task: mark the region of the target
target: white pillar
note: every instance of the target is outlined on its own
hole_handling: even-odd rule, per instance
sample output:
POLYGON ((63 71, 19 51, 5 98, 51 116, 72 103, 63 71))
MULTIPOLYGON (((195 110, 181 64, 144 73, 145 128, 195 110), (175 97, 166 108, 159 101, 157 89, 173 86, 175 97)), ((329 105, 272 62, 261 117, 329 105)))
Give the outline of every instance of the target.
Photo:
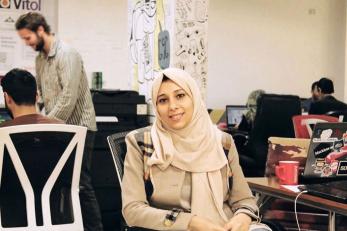
POLYGON ((345 76, 344 81, 344 102, 347 102, 347 0, 345 0, 345 16, 346 14, 345 21, 346 19, 345 28, 346 26, 345 34, 346 32, 345 41, 345 59, 344 72, 345 76))

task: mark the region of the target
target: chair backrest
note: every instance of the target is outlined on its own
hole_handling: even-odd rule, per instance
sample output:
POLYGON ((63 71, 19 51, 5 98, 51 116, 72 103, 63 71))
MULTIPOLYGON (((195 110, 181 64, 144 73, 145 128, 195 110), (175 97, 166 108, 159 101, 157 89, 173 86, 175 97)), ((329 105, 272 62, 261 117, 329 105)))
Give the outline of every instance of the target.
POLYGON ((107 137, 107 139, 110 149, 115 166, 120 187, 122 187, 122 183, 121 185, 123 175, 124 161, 127 150, 125 139, 126 135, 131 131, 123 131, 125 132, 116 133, 107 137))
POLYGON ((83 225, 79 197, 79 183, 82 159, 87 128, 73 125, 51 124, 37 124, 33 125, 23 125, 0 128, 0 230, 22 231, 26 230, 35 231, 55 230, 60 231, 67 231, 72 230, 79 231, 83 231, 83 225))
POLYGON ((251 157, 256 161, 259 166, 259 176, 264 176, 265 164, 267 156, 268 138, 272 136, 281 137, 294 137, 294 131, 292 121, 292 117, 295 115, 301 114, 301 105, 299 96, 287 95, 265 94, 258 99, 257 106, 257 110, 254 122, 254 126, 249 135, 249 141, 247 147, 251 157))
POLYGON ((324 115, 315 115, 311 114, 309 115, 299 115, 293 116, 292 120, 293 122, 295 134, 296 139, 297 138, 304 138, 308 139, 311 137, 312 133, 312 126, 319 122, 338 122, 338 118, 332 116, 324 115))
POLYGON ((326 115, 333 116, 333 117, 337 117, 340 123, 341 122, 347 122, 347 110, 340 110, 338 111, 331 111, 326 113, 326 115))

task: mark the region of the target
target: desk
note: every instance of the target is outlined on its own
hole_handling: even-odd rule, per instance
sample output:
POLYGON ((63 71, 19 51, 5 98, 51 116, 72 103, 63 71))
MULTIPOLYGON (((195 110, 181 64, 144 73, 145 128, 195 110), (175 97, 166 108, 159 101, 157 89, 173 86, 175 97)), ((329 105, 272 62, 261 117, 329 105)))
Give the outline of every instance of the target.
MULTIPOLYGON (((259 194, 263 197, 278 198, 294 202, 297 193, 288 190, 281 187, 276 178, 258 177, 253 178, 246 178, 250 187, 252 191, 259 194)), ((342 215, 347 216, 347 204, 337 202, 319 197, 306 194, 302 194, 297 201, 297 203, 316 208, 324 210, 329 212, 329 231, 335 231, 335 214, 337 213, 342 215)))

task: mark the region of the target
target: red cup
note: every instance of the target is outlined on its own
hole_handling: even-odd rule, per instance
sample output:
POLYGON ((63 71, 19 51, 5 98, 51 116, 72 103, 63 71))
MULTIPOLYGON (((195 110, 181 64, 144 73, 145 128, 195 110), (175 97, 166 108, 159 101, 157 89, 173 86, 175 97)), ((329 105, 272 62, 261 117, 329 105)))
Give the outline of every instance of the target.
POLYGON ((287 185, 297 185, 298 183, 299 161, 279 161, 279 165, 275 168, 276 175, 279 179, 280 180, 280 184, 287 185))

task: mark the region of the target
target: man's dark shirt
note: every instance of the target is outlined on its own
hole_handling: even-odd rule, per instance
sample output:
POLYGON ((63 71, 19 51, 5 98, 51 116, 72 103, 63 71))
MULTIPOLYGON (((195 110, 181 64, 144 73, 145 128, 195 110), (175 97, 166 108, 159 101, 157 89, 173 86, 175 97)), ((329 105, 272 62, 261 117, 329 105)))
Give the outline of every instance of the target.
POLYGON ((328 112, 332 111, 336 111, 347 110, 347 104, 344 103, 338 100, 334 97, 330 95, 329 95, 327 96, 326 96, 322 99, 311 104, 310 111, 309 109, 309 114, 325 114, 328 112))
POLYGON ((312 104, 313 103, 315 102, 312 97, 309 98, 301 102, 301 106, 304 112, 309 112, 310 110, 310 108, 312 104))

